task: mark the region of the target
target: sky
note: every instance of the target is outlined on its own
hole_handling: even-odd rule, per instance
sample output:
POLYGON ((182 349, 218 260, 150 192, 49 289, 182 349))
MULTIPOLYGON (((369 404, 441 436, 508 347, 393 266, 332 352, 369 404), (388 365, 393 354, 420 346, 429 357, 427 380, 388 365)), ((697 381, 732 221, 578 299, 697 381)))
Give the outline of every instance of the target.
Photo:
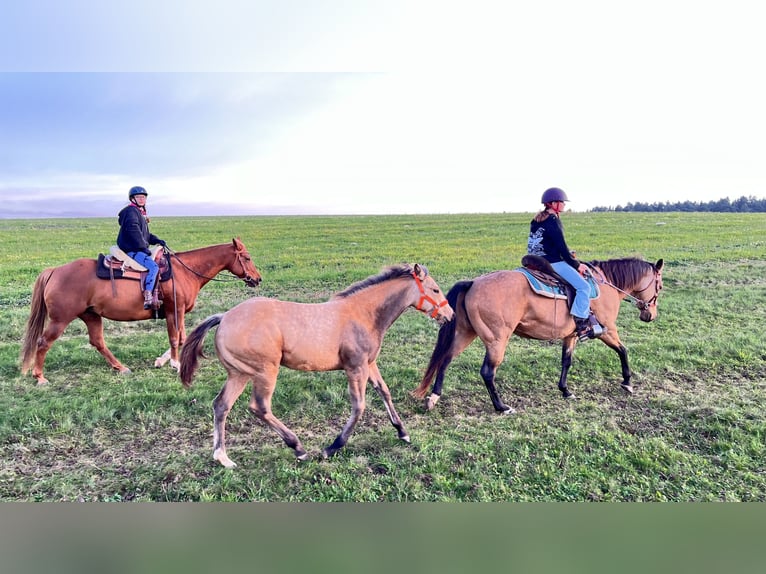
POLYGON ((285 0, 281 1, 90 1, 8 0, 0 18, 0 218, 114 216, 125 203, 130 186, 147 188, 149 215, 340 214, 531 212, 539 210, 542 192, 553 185, 565 189, 573 211, 643 202, 710 201, 745 196, 766 197, 766 94, 762 58, 766 48, 757 1, 646 0, 639 5, 603 0, 513 2, 285 0))

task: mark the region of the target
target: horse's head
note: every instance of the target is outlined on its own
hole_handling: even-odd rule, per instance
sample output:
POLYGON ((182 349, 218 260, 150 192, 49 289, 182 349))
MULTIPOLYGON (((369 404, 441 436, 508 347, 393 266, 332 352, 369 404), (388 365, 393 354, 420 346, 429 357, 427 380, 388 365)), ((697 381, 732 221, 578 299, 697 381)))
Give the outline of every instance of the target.
POLYGON ((648 283, 639 286, 633 293, 636 299, 636 304, 640 311, 639 319, 645 322, 651 322, 656 318, 658 313, 657 306, 658 297, 663 288, 662 277, 663 259, 659 259, 656 264, 652 265, 651 274, 647 272, 648 283))
POLYGON ((241 279, 250 287, 256 287, 261 282, 262 278, 258 270, 255 266, 248 251, 239 237, 233 239, 233 244, 235 252, 235 263, 228 267, 229 271, 241 279))
POLYGON ((429 274, 427 268, 416 263, 412 269, 412 275, 415 280, 421 295, 415 309, 429 315, 442 325, 452 320, 454 316, 454 312, 440 288, 433 278, 429 274), (429 307, 424 307, 425 302, 431 305, 429 307))

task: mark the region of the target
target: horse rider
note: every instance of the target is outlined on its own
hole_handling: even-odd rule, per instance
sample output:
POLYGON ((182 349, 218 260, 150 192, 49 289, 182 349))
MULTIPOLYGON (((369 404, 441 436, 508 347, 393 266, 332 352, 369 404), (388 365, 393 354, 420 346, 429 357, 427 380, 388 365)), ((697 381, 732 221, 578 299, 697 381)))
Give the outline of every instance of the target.
POLYGON ((151 309, 153 305, 153 292, 159 270, 157 263, 152 259, 149 245, 157 245, 166 246, 166 242, 150 232, 148 226, 150 220, 146 212, 147 192, 142 186, 134 186, 129 190, 128 197, 130 203, 121 210, 118 215, 118 220, 120 227, 117 239, 117 246, 137 262, 147 268, 144 289, 144 309, 151 309))
POLYGON ((570 311, 575 321, 577 335, 580 341, 602 336, 606 331, 591 312, 589 303, 590 289, 589 283, 583 276, 589 273, 589 268, 574 257, 565 240, 563 226, 559 217, 569 199, 564 191, 553 186, 544 192, 541 199, 545 209, 536 214, 530 225, 530 231, 528 239, 528 253, 542 257, 550 262, 555 272, 575 289, 575 296, 570 311))

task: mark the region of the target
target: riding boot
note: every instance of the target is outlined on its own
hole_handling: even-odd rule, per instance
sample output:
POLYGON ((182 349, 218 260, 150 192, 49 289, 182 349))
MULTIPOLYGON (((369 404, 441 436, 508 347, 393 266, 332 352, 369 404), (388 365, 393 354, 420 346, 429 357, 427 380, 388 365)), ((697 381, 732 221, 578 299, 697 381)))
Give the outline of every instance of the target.
POLYGON ((575 321, 576 327, 576 334, 579 341, 585 341, 594 338, 593 332, 588 318, 573 317, 575 321))
POLYGON ((144 293, 144 309, 147 310, 151 309, 153 304, 153 296, 151 291, 149 290, 145 290, 144 293))

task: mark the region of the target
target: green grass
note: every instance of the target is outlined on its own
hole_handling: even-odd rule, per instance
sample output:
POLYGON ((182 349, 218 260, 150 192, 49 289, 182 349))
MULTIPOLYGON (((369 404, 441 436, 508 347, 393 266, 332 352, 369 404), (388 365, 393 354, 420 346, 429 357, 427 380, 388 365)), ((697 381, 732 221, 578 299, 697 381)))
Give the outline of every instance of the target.
MULTIPOLYGON (((578 399, 565 402, 556 388, 560 364, 560 344, 513 339, 498 375, 498 391, 518 412, 511 416, 495 415, 479 375, 484 347, 477 341, 449 367, 442 399, 431 413, 409 395, 429 360, 438 326, 413 310, 404 314, 386 334, 379 364, 413 444, 399 442, 377 395, 369 388, 368 408, 345 449, 328 462, 318 456, 349 416, 344 374, 281 371, 273 411, 300 436, 312 459, 299 464, 275 433, 249 415, 245 395, 235 404, 227 424, 228 452, 239 468, 227 470, 211 461, 211 401, 225 381, 224 371, 214 358, 203 361, 191 390, 184 390, 173 370, 152 368, 153 359, 167 348, 164 322, 106 323, 106 340, 113 352, 134 371, 128 377, 112 373, 100 355, 89 346, 83 324, 73 323, 48 354, 45 372, 51 383, 41 388, 19 373, 18 357, 34 279, 42 269, 103 252, 114 242, 116 223, 110 219, 62 220, 0 220, 0 490, 0 500, 43 501, 497 501, 765 501, 766 363, 763 311, 766 307, 765 214, 606 213, 564 215, 568 241, 583 260, 635 256, 666 262, 659 319, 650 325, 639 322, 636 309, 625 303, 617 323, 634 371, 635 396, 621 391, 618 356, 597 341, 578 346, 568 383, 578 399)), ((394 262, 423 262, 445 291, 455 282, 496 269, 516 267, 525 250, 530 214, 416 216, 155 218, 151 228, 177 251, 243 238, 265 280, 255 292, 238 283, 210 283, 201 291, 196 309, 187 318, 188 328, 254 294, 315 303, 394 262)), ((211 335, 205 346, 212 353, 211 335)))

